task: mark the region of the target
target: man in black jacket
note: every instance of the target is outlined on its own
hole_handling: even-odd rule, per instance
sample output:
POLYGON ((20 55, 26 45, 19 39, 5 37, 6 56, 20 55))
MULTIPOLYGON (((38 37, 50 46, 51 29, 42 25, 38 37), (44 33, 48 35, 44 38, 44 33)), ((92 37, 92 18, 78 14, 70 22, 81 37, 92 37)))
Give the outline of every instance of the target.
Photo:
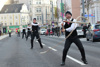
POLYGON ((84 37, 86 37, 86 32, 88 28, 86 24, 83 26, 84 37))
POLYGON ((39 43, 41 48, 43 48, 43 46, 41 42, 41 39, 39 35, 38 28, 39 30, 39 25, 36 21, 36 17, 35 19, 34 17, 32 25, 32 29, 31 40, 31 49, 33 49, 33 44, 35 36, 36 37, 39 43))
POLYGON ((25 26, 22 30, 22 39, 24 38, 24 34, 26 39, 26 29, 25 26))
MULTIPOLYGON (((84 51, 84 48, 80 40, 79 40, 79 38, 77 37, 76 27, 79 25, 77 23, 68 23, 68 22, 64 22, 62 23, 62 26, 64 26, 64 29, 62 31, 65 32, 65 36, 68 36, 72 30, 74 32, 70 35, 70 37, 66 39, 66 41, 65 41, 65 46, 64 45, 63 56, 62 56, 62 63, 61 63, 61 66, 64 66, 65 65, 66 55, 67 55, 68 51, 72 43, 75 43, 79 50, 80 50, 82 57, 82 60, 84 63, 87 64, 86 57, 85 57, 85 51, 84 51), (74 31, 73 30, 74 30, 74 31)), ((69 11, 66 12, 65 15, 67 19, 66 19, 66 21, 74 21, 75 22, 76 20, 72 18, 72 13, 69 11)))
POLYGON ((29 36, 31 36, 31 27, 29 23, 27 29, 26 41, 27 41, 29 36))

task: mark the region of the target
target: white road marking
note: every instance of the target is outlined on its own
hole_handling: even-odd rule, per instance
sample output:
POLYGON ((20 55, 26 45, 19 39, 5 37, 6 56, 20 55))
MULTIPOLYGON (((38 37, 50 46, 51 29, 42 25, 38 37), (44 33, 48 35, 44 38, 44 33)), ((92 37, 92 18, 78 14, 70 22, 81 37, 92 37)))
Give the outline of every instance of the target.
POLYGON ((68 55, 67 58, 71 59, 72 60, 81 65, 87 65, 78 60, 68 55))
POLYGON ((57 50, 51 47, 47 47, 50 49, 54 51, 58 51, 57 50))
POLYGON ((86 41, 86 38, 80 38, 81 41, 86 41))
POLYGON ((42 43, 43 46, 46 46, 44 45, 46 44, 42 43))

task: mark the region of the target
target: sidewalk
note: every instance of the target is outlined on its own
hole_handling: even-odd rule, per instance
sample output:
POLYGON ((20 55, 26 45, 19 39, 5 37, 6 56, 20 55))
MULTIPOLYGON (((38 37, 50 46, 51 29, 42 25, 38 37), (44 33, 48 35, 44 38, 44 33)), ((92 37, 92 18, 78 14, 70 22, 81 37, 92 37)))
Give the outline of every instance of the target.
MULTIPOLYGON (((0 36, 0 40, 1 40, 9 36, 9 34, 5 34, 5 35, 0 36)), ((15 33, 12 33, 13 36, 15 33)))

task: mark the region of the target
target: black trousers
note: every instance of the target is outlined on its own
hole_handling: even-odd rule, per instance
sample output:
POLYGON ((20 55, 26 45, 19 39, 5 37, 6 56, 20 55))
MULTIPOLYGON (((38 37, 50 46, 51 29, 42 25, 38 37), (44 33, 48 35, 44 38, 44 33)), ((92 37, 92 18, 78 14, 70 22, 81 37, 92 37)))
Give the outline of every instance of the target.
POLYGON ((20 32, 18 32, 18 37, 20 37, 20 32))
POLYGON ((26 38, 26 32, 23 32, 22 35, 22 39, 24 38, 24 34, 26 38))
POLYGON ((26 37, 26 41, 30 35, 31 37, 31 31, 28 31, 26 37))
POLYGON ((62 61, 65 62, 66 58, 66 56, 70 47, 72 43, 75 43, 79 50, 81 54, 82 58, 82 59, 86 59, 85 54, 84 48, 81 42, 78 37, 73 37, 75 38, 71 37, 67 39, 66 39, 64 48, 63 52, 62 61))
POLYGON ((11 37, 11 33, 9 33, 9 37, 11 37))
POLYGON ((38 32, 32 32, 31 35, 31 48, 33 48, 34 39, 36 36, 36 40, 37 39, 39 43, 41 48, 43 48, 43 46, 41 42, 41 39, 38 32))

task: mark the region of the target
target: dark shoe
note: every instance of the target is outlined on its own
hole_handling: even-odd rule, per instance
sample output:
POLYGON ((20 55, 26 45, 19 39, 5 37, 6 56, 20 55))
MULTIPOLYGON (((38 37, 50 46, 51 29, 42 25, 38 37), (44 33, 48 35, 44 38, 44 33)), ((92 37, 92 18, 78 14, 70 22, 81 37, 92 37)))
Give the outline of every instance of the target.
POLYGON ((40 48, 43 49, 43 46, 40 48))
POLYGON ((62 61, 61 66, 64 66, 65 64, 65 62, 63 62, 62 61))
POLYGON ((33 49, 33 47, 29 48, 32 49, 33 49))
POLYGON ((87 60, 85 59, 80 59, 82 60, 84 64, 88 64, 87 60))

